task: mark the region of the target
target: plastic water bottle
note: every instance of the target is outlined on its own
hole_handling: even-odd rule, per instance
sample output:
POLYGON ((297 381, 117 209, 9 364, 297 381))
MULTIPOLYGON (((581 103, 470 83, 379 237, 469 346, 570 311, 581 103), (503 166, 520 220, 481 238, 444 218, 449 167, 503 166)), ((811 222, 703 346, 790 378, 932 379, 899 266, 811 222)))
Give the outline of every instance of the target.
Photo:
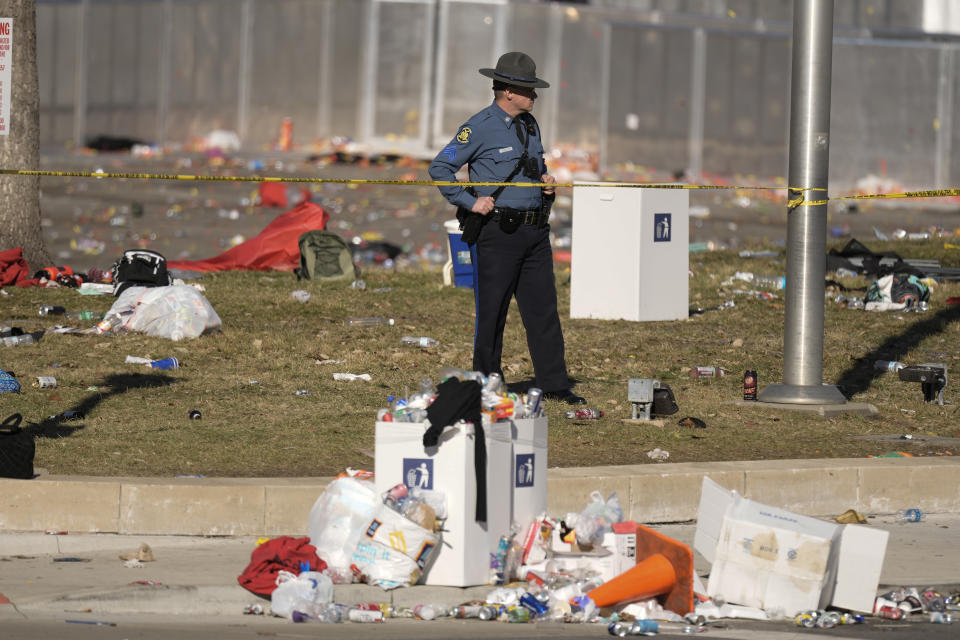
POLYGON ((603 417, 604 413, 602 410, 594 408, 583 408, 566 411, 564 416, 569 419, 598 419, 603 417))
POLYGON ((785 289, 786 281, 785 277, 768 275, 754 275, 753 279, 753 283, 758 286, 776 289, 780 290, 785 289))
POLYGON ((431 620, 448 615, 447 614, 447 610, 442 605, 432 604, 421 604, 414 606, 412 611, 415 618, 422 620, 431 620))
POLYGON ((404 336, 400 339, 402 343, 417 346, 424 348, 429 348, 438 346, 439 342, 433 338, 424 336, 420 337, 408 336, 404 336))
POLYGON ((346 319, 346 324, 349 326, 356 326, 363 327, 381 325, 381 324, 394 325, 394 319, 390 318, 390 319, 379 317, 351 317, 346 319))
POLYGON ((11 336, 0 338, 0 342, 5 346, 11 347, 30 344, 34 344, 38 341, 33 333, 26 333, 16 336, 11 336))
POLYGON ((690 379, 703 378, 713 378, 725 376, 725 372, 722 368, 713 366, 695 366, 690 368, 690 379))
POLYGON ((912 508, 911 509, 899 510, 896 515, 898 521, 903 522, 918 522, 924 519, 925 515, 919 508, 912 508))
POLYGON ((877 370, 884 371, 897 372, 907 366, 903 362, 896 361, 876 360, 873 367, 877 370))

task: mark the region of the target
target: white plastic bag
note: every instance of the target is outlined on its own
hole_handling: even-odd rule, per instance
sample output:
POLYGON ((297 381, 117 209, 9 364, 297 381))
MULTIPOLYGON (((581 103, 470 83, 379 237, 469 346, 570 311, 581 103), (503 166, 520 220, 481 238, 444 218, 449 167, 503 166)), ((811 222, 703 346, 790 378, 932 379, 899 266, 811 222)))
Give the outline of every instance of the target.
POLYGON ((119 296, 105 316, 106 320, 101 326, 109 325, 110 331, 138 331, 149 335, 169 338, 175 341, 185 338, 194 338, 221 328, 222 322, 210 303, 196 288, 186 285, 173 285, 161 287, 129 287, 119 296))
POLYGON ((351 559, 358 541, 364 533, 376 511, 382 503, 373 482, 349 477, 336 479, 330 483, 311 509, 308 520, 308 534, 318 556, 325 561, 331 570, 341 575, 345 572, 349 576, 351 559))
POLYGON ((579 545, 589 545, 593 546, 601 544, 605 533, 610 530, 613 524, 622 521, 623 513, 616 492, 612 493, 604 503, 603 495, 598 491, 593 491, 590 496, 592 501, 579 515, 575 525, 576 538, 579 545))
POLYGON ((302 611, 311 605, 321 603, 330 603, 333 599, 333 585, 329 577, 322 573, 310 571, 303 572, 297 576, 289 572, 281 571, 277 579, 278 585, 271 595, 271 610, 274 615, 291 619, 293 611, 298 610, 302 611))

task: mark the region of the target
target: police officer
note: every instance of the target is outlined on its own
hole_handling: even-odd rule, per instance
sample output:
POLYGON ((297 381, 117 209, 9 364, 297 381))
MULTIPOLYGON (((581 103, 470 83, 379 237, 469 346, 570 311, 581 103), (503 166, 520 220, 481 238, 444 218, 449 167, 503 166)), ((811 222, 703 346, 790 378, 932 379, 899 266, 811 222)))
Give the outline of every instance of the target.
POLYGON ((493 372, 502 374, 501 361, 504 328, 511 298, 516 296, 537 381, 545 396, 572 404, 586 404, 586 400, 571 391, 565 362, 564 341, 559 318, 548 223, 549 205, 553 199, 555 178, 547 173, 539 127, 531 114, 537 94, 535 89, 550 86, 536 75, 535 62, 522 52, 509 52, 500 57, 495 69, 482 68, 479 73, 493 79, 494 103, 471 117, 458 131, 453 140, 434 158, 429 171, 435 181, 456 181, 455 174, 465 164, 469 164, 470 182, 539 182, 547 187, 476 187, 440 186, 440 191, 448 201, 458 207, 459 215, 472 215, 480 227, 479 236, 471 243, 476 311, 473 368, 487 375, 493 372))

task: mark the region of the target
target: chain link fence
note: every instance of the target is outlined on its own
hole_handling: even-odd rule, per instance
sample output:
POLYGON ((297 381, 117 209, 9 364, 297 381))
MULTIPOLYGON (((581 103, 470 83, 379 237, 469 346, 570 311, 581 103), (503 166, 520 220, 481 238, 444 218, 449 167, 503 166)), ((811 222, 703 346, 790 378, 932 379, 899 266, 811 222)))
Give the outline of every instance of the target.
MULTIPOLYGON (((548 144, 597 153, 601 170, 636 164, 701 180, 715 175, 769 178, 786 175, 790 74, 791 0, 638 0, 634 2, 552 3, 495 0, 37 0, 42 147, 77 146, 98 135, 125 136, 156 143, 189 143, 219 128, 236 132, 247 150, 267 149, 278 137, 284 118, 294 121, 294 143, 302 148, 337 136, 377 150, 428 155, 445 144, 463 121, 492 100, 489 81, 478 76, 479 67, 493 67, 501 52, 523 49, 539 62, 538 71, 552 86, 541 92, 536 111, 548 144)), ((846 190, 871 174, 906 188, 960 185, 960 126, 956 125, 959 39, 941 35, 935 41, 919 32, 862 32, 863 27, 917 26, 920 0, 896 2, 837 0, 833 62, 831 185, 846 190)))

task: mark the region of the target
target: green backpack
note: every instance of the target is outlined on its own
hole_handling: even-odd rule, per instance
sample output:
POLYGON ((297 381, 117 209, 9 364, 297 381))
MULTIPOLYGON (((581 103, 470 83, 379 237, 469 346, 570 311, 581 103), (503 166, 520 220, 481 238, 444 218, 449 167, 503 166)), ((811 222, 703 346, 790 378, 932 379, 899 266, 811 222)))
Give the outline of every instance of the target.
POLYGON ((353 262, 350 250, 346 242, 339 236, 332 232, 324 230, 312 230, 304 233, 300 236, 298 241, 300 252, 300 266, 294 272, 299 280, 305 279, 326 280, 354 279, 359 276, 359 269, 353 262))

